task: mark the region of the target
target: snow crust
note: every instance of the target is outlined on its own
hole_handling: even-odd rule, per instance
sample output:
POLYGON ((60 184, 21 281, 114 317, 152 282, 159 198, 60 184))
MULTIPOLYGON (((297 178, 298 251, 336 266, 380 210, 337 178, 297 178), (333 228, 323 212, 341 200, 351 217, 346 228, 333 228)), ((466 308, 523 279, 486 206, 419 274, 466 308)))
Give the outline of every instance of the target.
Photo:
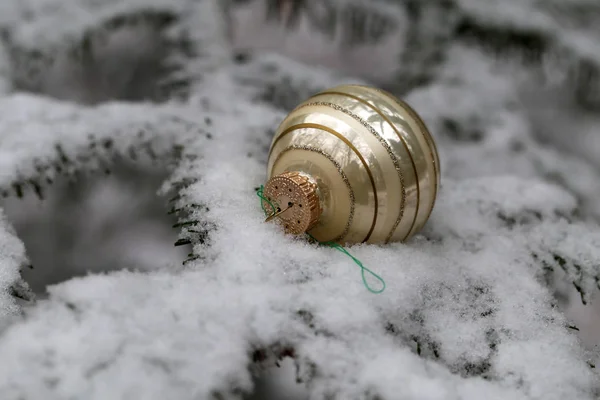
MULTIPOLYGON (((254 189, 264 183, 267 152, 273 130, 293 105, 312 92, 344 82, 369 82, 370 76, 355 76, 273 54, 253 51, 247 59, 236 61, 225 44, 223 9, 206 0, 195 10, 216 23, 192 29, 192 41, 223 33, 221 44, 177 62, 183 65, 172 74, 189 79, 189 96, 164 102, 108 100, 95 105, 82 104, 80 93, 59 100, 43 92, 36 94, 6 90, 0 100, 0 190, 10 197, 46 190, 59 175, 91 180, 84 172, 105 168, 119 158, 148 158, 168 168, 170 175, 160 192, 173 195, 170 206, 179 213, 179 238, 192 244, 190 258, 181 266, 166 265, 149 271, 123 270, 75 278, 48 287, 48 298, 22 306, 17 299, 32 299, 18 271, 28 263, 24 246, 4 216, 0 220, 0 399, 237 399, 252 393, 257 372, 289 357, 295 366, 295 376, 310 399, 595 399, 600 393, 597 365, 600 360, 598 345, 584 345, 554 296, 555 273, 589 306, 600 285, 600 175, 581 143, 594 142, 589 129, 599 129, 591 112, 586 127, 571 125, 572 146, 565 152, 552 131, 538 133, 539 121, 523 100, 524 75, 502 67, 484 51, 459 40, 444 44, 444 57, 430 82, 409 90, 403 97, 423 115, 439 146, 443 177, 439 199, 425 230, 407 243, 382 246, 357 245, 348 250, 386 280, 387 290, 377 296, 364 289, 358 267, 337 251, 284 235, 275 224, 265 224, 254 189)), ((32 7, 31 27, 18 42, 45 48, 46 19, 58 15, 57 20, 80 19, 91 28, 124 9, 88 1, 71 1, 56 12, 43 11, 56 2, 8 2, 1 7, 32 7)), ((189 11, 191 2, 160 3, 175 14, 189 11)), ((547 110, 569 119, 575 112, 551 103, 547 110)), ((130 12, 146 7, 136 1, 128 3, 130 12)), ((464 1, 461 6, 475 15, 477 10, 464 1)), ((74 38, 87 29, 70 27, 74 38)))

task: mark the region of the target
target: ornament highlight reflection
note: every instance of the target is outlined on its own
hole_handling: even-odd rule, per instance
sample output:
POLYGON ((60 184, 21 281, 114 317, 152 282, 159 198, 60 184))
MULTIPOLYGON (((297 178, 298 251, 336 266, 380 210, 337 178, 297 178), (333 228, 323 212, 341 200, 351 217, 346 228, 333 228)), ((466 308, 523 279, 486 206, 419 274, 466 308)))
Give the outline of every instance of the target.
POLYGON ((345 85, 332 88, 316 94, 299 105, 283 120, 275 134, 270 149, 267 174, 269 180, 265 186, 265 195, 280 207, 276 220, 283 224, 287 232, 295 234, 307 232, 320 242, 357 243, 383 243, 406 240, 421 229, 431 214, 440 184, 440 163, 434 140, 421 119, 410 106, 386 92, 376 88, 356 85, 345 85))

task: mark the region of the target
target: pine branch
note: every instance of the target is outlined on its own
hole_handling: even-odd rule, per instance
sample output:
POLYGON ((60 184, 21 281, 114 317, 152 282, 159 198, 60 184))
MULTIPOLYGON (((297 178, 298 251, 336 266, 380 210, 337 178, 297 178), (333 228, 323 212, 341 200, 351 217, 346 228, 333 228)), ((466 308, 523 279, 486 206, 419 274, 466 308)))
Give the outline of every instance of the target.
MULTIPOLYGON (((275 225, 264 223, 252 188, 263 183, 268 140, 289 105, 306 90, 337 83, 338 76, 273 57, 252 59, 243 66, 230 65, 188 79, 189 102, 158 105, 110 102, 96 107, 84 107, 22 94, 0 99, 0 190, 8 195, 24 195, 27 191, 42 192, 60 174, 74 175, 89 169, 110 167, 114 157, 148 158, 173 168, 161 192, 171 194, 170 206, 178 218, 179 242, 193 246, 184 268, 143 273, 123 271, 71 280, 52 288, 48 300, 0 334, 0 392, 16 398, 107 396, 105 382, 111 381, 109 397, 133 395, 140 398, 238 398, 252 392, 252 375, 284 358, 292 358, 297 369, 295 379, 305 384, 313 398, 421 399, 424 385, 435 388, 443 398, 502 398, 593 399, 598 390, 596 371, 583 351, 566 319, 556 307, 544 275, 548 269, 563 269, 585 298, 600 281, 597 265, 598 229, 581 221, 579 199, 598 199, 598 173, 589 163, 538 144, 522 110, 515 106, 517 83, 495 71, 489 56, 461 45, 450 45, 438 72, 427 85, 417 85, 407 98, 423 114, 443 153, 443 187, 426 230, 408 243, 377 247, 360 245, 351 250, 385 278, 389 288, 384 295, 374 296, 362 288, 358 271, 336 252, 285 236, 275 225), (577 174, 578 183, 566 179, 577 174), (127 380, 112 379, 125 373, 127 380)), ((0 312, 18 312, 12 295, 20 296, 18 267, 26 263, 24 248, 4 222, 0 256, 0 312)), ((185 73, 203 70, 192 55, 185 73)), ((415 4, 402 3, 412 13, 424 11, 415 4)), ((279 16, 285 4, 270 2, 279 16)), ((307 13, 299 1, 290 10, 307 13)))
POLYGON ((109 1, 90 5, 83 0, 59 7, 50 12, 46 9, 29 11, 26 17, 17 13, 0 28, 9 60, 10 77, 13 89, 45 94, 57 98, 91 104, 113 100, 141 100, 164 101, 169 99, 187 97, 190 88, 207 72, 224 62, 230 54, 225 41, 222 18, 211 18, 219 8, 215 0, 133 1, 122 3, 109 1), (55 26, 50 34, 43 28, 48 24, 55 26), (78 16, 73 24, 73 14, 78 16))

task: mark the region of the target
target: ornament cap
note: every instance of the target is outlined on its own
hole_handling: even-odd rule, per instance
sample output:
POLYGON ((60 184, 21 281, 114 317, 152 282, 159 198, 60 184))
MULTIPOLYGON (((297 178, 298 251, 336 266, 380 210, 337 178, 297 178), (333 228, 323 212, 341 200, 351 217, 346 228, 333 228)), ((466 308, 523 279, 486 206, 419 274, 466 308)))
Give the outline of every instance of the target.
MULTIPOLYGON (((321 208, 318 193, 318 187, 314 179, 310 176, 297 171, 289 171, 272 177, 265 185, 264 193, 265 197, 277 207, 276 212, 267 218, 267 220, 278 218, 284 227, 287 233, 296 234, 307 232, 316 225, 321 214, 321 208)), ((264 207, 270 210, 270 205, 265 202, 264 207)))

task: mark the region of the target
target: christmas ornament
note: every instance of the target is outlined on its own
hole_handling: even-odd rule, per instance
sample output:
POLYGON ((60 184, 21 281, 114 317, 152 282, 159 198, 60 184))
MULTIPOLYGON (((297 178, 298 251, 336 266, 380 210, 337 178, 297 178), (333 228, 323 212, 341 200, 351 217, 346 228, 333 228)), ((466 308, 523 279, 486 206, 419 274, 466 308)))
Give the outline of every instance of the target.
POLYGON ((354 243, 386 243, 392 241, 404 241, 421 229, 429 217, 434 205, 440 182, 440 164, 434 140, 421 119, 413 109, 387 92, 371 87, 355 85, 345 85, 332 88, 316 94, 296 107, 283 121, 276 132, 271 145, 267 171, 268 179, 263 191, 263 208, 270 212, 267 220, 278 220, 288 233, 297 234, 307 232, 319 242, 354 243))

